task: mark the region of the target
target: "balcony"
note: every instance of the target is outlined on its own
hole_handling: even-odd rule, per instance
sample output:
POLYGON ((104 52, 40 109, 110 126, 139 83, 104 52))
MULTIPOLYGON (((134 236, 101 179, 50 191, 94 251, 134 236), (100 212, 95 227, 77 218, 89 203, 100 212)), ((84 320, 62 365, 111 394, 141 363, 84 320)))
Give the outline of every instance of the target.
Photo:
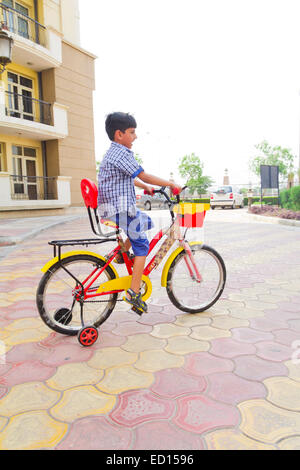
POLYGON ((0 84, 0 133, 15 135, 21 135, 24 137, 42 141, 62 139, 68 136, 68 126, 67 107, 58 103, 50 103, 32 98, 33 97, 10 92, 5 90, 3 85, 0 84))
POLYGON ((62 176, 54 177, 25 176, 21 175, 9 175, 8 173, 0 172, 0 211, 17 210, 30 210, 64 208, 70 206, 71 202, 70 184, 71 178, 62 176))
POLYGON ((51 68, 60 66, 62 62, 62 35, 57 31, 51 28, 47 28, 28 16, 15 9, 0 3, 0 20, 2 29, 8 32, 14 38, 13 57, 13 62, 17 63, 26 67, 30 66, 34 70, 39 72, 51 68))

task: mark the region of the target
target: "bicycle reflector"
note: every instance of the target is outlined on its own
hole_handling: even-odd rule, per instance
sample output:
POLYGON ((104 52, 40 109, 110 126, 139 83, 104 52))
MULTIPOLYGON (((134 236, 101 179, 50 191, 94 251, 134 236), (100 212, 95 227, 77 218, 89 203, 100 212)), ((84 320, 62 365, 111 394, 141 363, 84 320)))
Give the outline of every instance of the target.
POLYGON ((203 226, 206 211, 210 209, 210 204, 198 203, 181 203, 174 208, 174 212, 177 213, 177 218, 180 227, 193 228, 199 228, 203 226))

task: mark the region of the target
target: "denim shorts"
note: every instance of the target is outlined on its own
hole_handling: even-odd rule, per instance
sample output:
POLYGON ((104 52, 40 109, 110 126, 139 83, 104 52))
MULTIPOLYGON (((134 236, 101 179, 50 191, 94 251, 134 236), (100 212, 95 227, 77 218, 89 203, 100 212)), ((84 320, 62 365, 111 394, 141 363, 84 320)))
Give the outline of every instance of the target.
POLYGON ((108 218, 116 223, 119 227, 123 229, 127 235, 131 243, 133 251, 136 256, 147 256, 149 251, 149 242, 146 235, 145 231, 152 229, 154 225, 150 217, 146 214, 137 209, 136 216, 134 217, 130 217, 127 212, 122 212, 108 218))

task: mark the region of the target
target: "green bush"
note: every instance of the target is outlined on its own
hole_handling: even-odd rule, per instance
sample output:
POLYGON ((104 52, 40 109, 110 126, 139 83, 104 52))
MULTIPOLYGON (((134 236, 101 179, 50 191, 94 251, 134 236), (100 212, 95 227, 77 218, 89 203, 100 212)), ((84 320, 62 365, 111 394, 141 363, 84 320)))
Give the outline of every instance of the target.
MULTIPOLYGON (((270 205, 278 205, 278 197, 270 196, 266 196, 264 197, 263 198, 263 204, 270 205)), ((259 203, 260 203, 260 197, 253 197, 252 200, 252 204, 259 203)), ((244 199, 244 205, 247 206, 248 204, 248 199, 246 196, 244 199)))
POLYGON ((282 207, 288 209, 296 211, 300 210, 300 186, 295 186, 291 188, 281 191, 280 196, 281 203, 282 207))
POLYGON ((291 201, 292 209, 298 211, 296 210, 300 210, 300 186, 294 186, 289 190, 290 192, 290 196, 289 200, 291 201))

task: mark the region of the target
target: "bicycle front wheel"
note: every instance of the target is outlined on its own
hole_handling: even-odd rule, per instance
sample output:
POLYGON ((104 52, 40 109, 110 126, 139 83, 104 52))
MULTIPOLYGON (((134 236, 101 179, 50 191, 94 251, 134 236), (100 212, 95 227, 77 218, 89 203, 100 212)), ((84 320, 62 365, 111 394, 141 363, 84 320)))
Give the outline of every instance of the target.
MULTIPOLYGON (((55 264, 46 272, 41 280, 37 290, 37 305, 40 316, 47 326, 57 332, 71 336, 75 335, 81 330, 84 325, 98 327, 106 320, 113 310, 115 306, 118 294, 109 294, 93 298, 83 302, 82 309, 77 294, 80 290, 80 286, 76 280, 82 283, 86 281, 86 287, 95 276, 88 277, 93 273, 105 266, 105 261, 91 255, 82 254, 68 257, 55 264)), ((116 277, 110 266, 107 266, 103 272, 91 285, 88 290, 87 294, 94 294, 101 284, 116 277)))
POLYGON ((190 246, 198 271, 201 276, 201 282, 197 281, 196 276, 191 276, 185 258, 189 261, 188 255, 184 250, 177 255, 170 266, 167 277, 167 293, 172 303, 179 309, 188 313, 199 313, 205 311, 218 301, 224 289, 226 280, 226 270, 224 262, 220 255, 212 248, 206 245, 199 243, 190 246))

